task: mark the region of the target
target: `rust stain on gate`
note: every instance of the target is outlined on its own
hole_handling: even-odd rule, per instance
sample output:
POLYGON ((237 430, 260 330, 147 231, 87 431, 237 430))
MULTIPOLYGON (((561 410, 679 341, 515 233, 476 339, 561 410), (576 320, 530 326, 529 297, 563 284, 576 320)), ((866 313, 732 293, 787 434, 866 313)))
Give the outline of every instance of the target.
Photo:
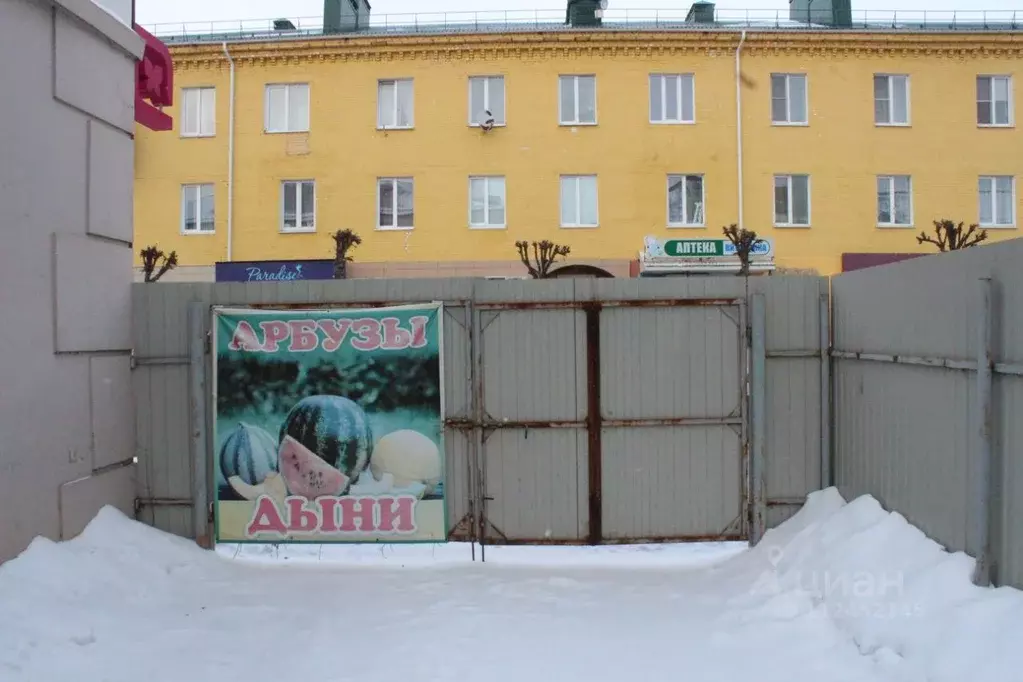
POLYGON ((586 325, 586 349, 587 403, 588 453, 589 509, 588 540, 591 545, 601 544, 603 534, 602 511, 602 457, 600 379, 600 318, 601 304, 594 303, 584 306, 586 325))

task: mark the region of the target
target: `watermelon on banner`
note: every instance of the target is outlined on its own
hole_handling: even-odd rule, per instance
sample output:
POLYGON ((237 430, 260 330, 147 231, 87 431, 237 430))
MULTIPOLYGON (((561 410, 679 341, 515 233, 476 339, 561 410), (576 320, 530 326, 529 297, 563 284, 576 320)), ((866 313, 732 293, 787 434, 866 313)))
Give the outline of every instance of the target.
POLYGON ((340 396, 326 395, 315 395, 300 400, 287 415, 280 429, 278 441, 282 444, 286 436, 290 436, 352 480, 366 468, 373 450, 373 440, 371 428, 365 412, 356 402, 340 396))
POLYGON ((223 442, 219 453, 220 467, 225 479, 229 480, 236 476, 249 485, 257 485, 263 482, 270 473, 277 471, 278 448, 271 434, 256 426, 241 421, 223 442))

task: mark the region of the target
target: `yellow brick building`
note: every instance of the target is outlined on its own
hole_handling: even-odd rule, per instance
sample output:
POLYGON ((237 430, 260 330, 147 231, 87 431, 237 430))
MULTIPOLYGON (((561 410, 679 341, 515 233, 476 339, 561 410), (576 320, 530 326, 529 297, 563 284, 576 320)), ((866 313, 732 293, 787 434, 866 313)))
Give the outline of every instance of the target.
POLYGON ((1023 173, 1023 136, 1015 125, 1015 86, 1023 52, 1023 34, 1010 30, 841 30, 798 25, 784 28, 719 24, 661 27, 442 30, 261 37, 203 36, 171 44, 175 65, 174 133, 137 132, 135 202, 136 250, 153 243, 180 256, 179 275, 208 279, 214 262, 330 258, 334 230, 352 228, 364 241, 355 251, 355 275, 520 274, 515 241, 549 239, 571 246, 571 262, 596 264, 619 276, 637 275, 636 260, 646 238, 721 237, 722 227, 736 222, 770 240, 778 267, 840 272, 844 253, 931 253, 914 238, 940 217, 984 225, 993 240, 1018 236, 1016 178, 1023 173), (477 124, 492 115, 493 128, 477 124))

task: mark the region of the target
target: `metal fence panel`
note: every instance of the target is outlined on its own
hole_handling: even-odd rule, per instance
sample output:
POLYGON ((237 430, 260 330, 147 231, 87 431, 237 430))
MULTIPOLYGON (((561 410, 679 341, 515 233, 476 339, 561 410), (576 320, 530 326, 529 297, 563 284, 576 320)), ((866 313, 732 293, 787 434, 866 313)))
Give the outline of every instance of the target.
POLYGON ((993 292, 993 370, 991 448, 994 481, 992 539, 996 578, 1003 584, 1023 586, 1023 528, 1013 522, 1023 511, 1023 434, 1018 417, 1023 406, 1023 269, 1023 239, 944 254, 940 254, 842 275, 833 279, 835 413, 834 424, 836 476, 841 491, 848 497, 869 493, 952 550, 972 551, 983 544, 983 511, 974 492, 984 469, 976 369, 983 312, 980 279, 990 278, 993 292))
MULTIPOLYGON (((482 459, 488 470, 489 516, 496 525, 504 524, 515 537, 556 538, 574 542, 586 537, 589 529, 586 412, 585 315, 576 306, 592 301, 609 303, 600 314, 610 319, 621 315, 620 301, 709 298, 732 300, 745 297, 747 283, 738 277, 619 280, 490 281, 465 279, 378 280, 272 283, 167 283, 134 285, 134 389, 138 407, 139 498, 153 502, 140 508, 140 518, 170 532, 192 536, 192 477, 188 438, 188 302, 199 301, 206 305, 371 306, 440 300, 446 302, 444 368, 446 417, 458 423, 447 429, 449 517, 453 528, 465 517, 473 491, 469 478, 475 443, 465 424, 472 419, 470 319, 464 306, 471 301, 495 317, 486 340, 486 407, 496 418, 576 421, 573 428, 501 430, 488 434, 482 459), (545 310, 525 310, 538 303, 550 306, 545 310), (531 493, 520 481, 531 481, 531 493)), ((799 415, 795 405, 813 403, 812 368, 796 381, 784 373, 767 383, 768 404, 794 406, 767 421, 768 496, 801 496, 812 490, 820 453, 812 447, 820 432, 813 415, 799 415), (781 467, 780 477, 771 473, 772 466, 781 467)), ((749 280, 749 291, 764 291, 768 301, 768 352, 812 349, 818 334, 811 303, 827 285, 823 278, 756 277, 749 280)), ((653 462, 636 437, 649 441, 657 462, 699 464, 740 436, 723 435, 701 450, 695 432, 672 438, 641 427, 638 435, 606 433, 608 448, 627 447, 647 471, 653 462)), ((703 397, 691 392, 693 387, 671 388, 660 378, 634 386, 629 397, 619 385, 603 380, 605 414, 629 414, 633 407, 652 410, 644 391, 653 385, 657 401, 679 391, 671 411, 698 410, 700 400, 715 409, 731 408, 733 394, 708 382, 703 397)), ((731 385, 738 369, 727 363, 737 338, 717 346, 709 341, 728 321, 707 310, 699 314, 718 316, 687 320, 688 374, 677 378, 691 383, 709 366, 722 366, 722 386, 731 385), (703 338, 694 329, 705 325, 703 338)), ((663 524, 665 532, 690 534, 716 525, 725 513, 711 506, 687 520, 666 521, 677 501, 656 499, 656 511, 632 522, 636 533, 649 534, 653 524, 663 524)), ((604 343, 612 348, 631 333, 626 314, 623 325, 603 323, 604 343)), ((673 329, 689 314, 667 306, 650 315, 673 329)), ((602 368, 605 377, 621 372, 623 381, 636 383, 628 375, 628 362, 618 357, 619 369, 602 368)), ((769 358, 768 363, 813 365, 814 358, 769 358)), ((736 461, 717 458, 722 472, 708 475, 732 476, 736 461)), ((712 503, 734 506, 728 495, 743 495, 739 485, 712 503)), ((646 367, 646 350, 635 348, 633 366, 646 367)))
POLYGON ((584 418, 586 410, 584 332, 583 314, 576 310, 540 310, 485 311, 481 313, 484 365, 483 378, 484 408, 488 417, 501 421, 578 421, 584 418))
POLYGON ((484 444, 487 491, 486 515, 488 522, 487 539, 493 541, 527 542, 546 541, 578 542, 586 537, 588 526, 585 514, 585 491, 581 489, 581 472, 586 472, 586 434, 579 429, 500 429, 489 433, 484 444))
POLYGON ((706 539, 719 537, 727 533, 737 537, 743 511, 740 457, 741 445, 739 433, 727 426, 726 425, 608 428, 603 430, 603 529, 605 538, 638 540, 668 538, 706 539))
POLYGON ((610 419, 697 418, 739 416, 741 395, 738 308, 734 306, 693 306, 665 308, 608 308, 601 312, 601 399, 603 418, 610 419))

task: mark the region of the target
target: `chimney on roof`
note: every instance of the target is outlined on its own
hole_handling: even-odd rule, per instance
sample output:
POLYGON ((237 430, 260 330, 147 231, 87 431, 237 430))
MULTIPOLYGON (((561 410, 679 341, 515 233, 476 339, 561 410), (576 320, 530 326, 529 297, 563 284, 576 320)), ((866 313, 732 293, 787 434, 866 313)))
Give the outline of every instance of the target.
POLYGON ((703 1, 693 3, 686 17, 686 23, 713 24, 715 20, 715 3, 711 2, 704 2, 703 1))
POLYGON ((325 34, 353 32, 369 28, 371 6, 367 0, 324 0, 323 25, 323 30, 325 34))
POLYGON ((602 17, 603 11, 607 6, 607 0, 567 0, 566 24, 574 26, 600 26, 602 23, 602 17))
POLYGON ((789 0, 790 8, 790 20, 803 23, 822 25, 837 28, 848 28, 852 26, 851 0, 789 0))

